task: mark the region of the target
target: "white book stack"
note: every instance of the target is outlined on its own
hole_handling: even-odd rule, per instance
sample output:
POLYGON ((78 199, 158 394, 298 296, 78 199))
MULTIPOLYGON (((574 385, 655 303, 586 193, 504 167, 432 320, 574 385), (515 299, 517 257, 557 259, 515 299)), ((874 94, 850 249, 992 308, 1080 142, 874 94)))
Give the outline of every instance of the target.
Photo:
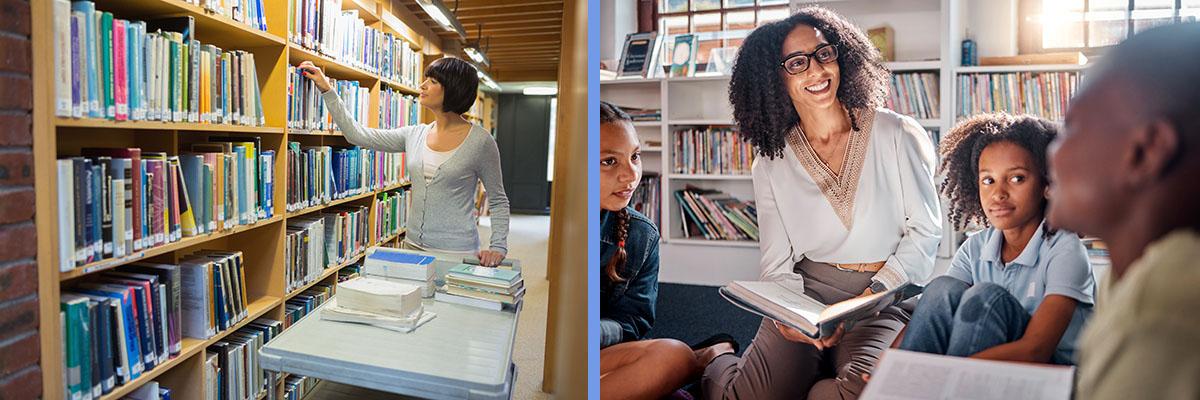
POLYGON ((355 323, 367 324, 386 329, 407 333, 436 317, 436 313, 421 310, 404 318, 391 317, 372 313, 358 311, 338 306, 337 298, 329 300, 327 305, 322 309, 321 318, 325 320, 355 323))
POLYGON ((391 248, 381 247, 372 247, 366 254, 363 266, 364 275, 381 277, 393 280, 399 280, 420 286, 422 292, 421 296, 425 298, 433 297, 436 287, 434 282, 435 270, 433 265, 434 257, 407 252, 391 248))
POLYGON ((367 277, 361 277, 339 283, 337 290, 338 303, 341 307, 351 310, 382 315, 387 317, 398 318, 405 318, 422 311, 420 288, 416 285, 367 277))

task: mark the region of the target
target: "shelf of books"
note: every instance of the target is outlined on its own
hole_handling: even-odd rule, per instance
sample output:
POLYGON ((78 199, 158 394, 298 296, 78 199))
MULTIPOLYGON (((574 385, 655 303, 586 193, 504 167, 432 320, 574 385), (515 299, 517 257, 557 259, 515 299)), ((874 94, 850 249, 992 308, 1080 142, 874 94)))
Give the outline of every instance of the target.
POLYGON ((374 0, 115 0, 102 2, 55 0, 33 3, 35 68, 51 72, 35 76, 35 146, 40 314, 41 326, 43 398, 110 400, 127 397, 192 399, 209 398, 263 398, 269 390, 284 398, 310 390, 315 380, 293 375, 270 384, 257 366, 257 348, 332 295, 336 282, 356 273, 367 246, 397 246, 404 236, 410 197, 404 154, 357 148, 336 130, 312 83, 295 72, 295 65, 309 60, 324 68, 350 114, 367 127, 393 128, 420 123, 416 95, 423 64, 419 45, 399 33, 389 2, 374 0))

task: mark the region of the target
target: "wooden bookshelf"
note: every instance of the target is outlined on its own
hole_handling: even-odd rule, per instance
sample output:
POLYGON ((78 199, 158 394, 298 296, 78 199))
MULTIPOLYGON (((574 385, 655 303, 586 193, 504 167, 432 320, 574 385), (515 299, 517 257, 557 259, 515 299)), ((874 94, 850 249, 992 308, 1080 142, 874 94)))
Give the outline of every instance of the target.
MULTIPOLYGON (((42 384, 42 398, 63 398, 61 328, 58 323, 61 292, 95 277, 97 273, 139 261, 175 263, 185 256, 204 249, 239 250, 244 254, 247 296, 250 300, 247 318, 208 339, 183 338, 181 354, 106 394, 100 400, 120 399, 153 379, 174 390, 176 399, 191 400, 202 398, 204 349, 261 316, 284 321, 286 301, 321 282, 335 283, 338 271, 363 259, 362 252, 337 265, 327 267, 319 278, 292 292, 285 291, 284 252, 287 220, 343 204, 369 206, 369 226, 374 226, 376 215, 373 199, 380 193, 411 189, 411 182, 404 182, 293 212, 286 212, 287 174, 287 142, 297 141, 307 145, 349 145, 339 131, 307 131, 287 128, 287 67, 307 60, 319 65, 331 78, 356 80, 371 91, 367 126, 378 127, 379 90, 382 84, 411 95, 420 91, 295 45, 286 39, 290 0, 263 0, 268 30, 264 32, 182 0, 96 0, 98 10, 112 12, 115 18, 132 20, 187 15, 195 19, 195 39, 228 50, 245 50, 255 55, 265 126, 62 118, 54 115, 53 7, 50 1, 31 2, 34 79, 34 178, 35 182, 39 302, 42 384), (276 151, 273 217, 135 252, 124 257, 98 261, 60 273, 58 260, 56 158, 77 155, 81 147, 136 147, 175 155, 190 148, 190 144, 204 141, 207 135, 261 136, 263 149, 276 151)), ((343 0, 343 9, 356 9, 369 26, 394 34, 416 50, 421 49, 406 26, 386 10, 385 0, 343 0)), ((369 242, 368 246, 397 243, 407 232, 402 227, 400 232, 369 242)), ((278 397, 282 396, 281 380, 273 389, 278 397)))

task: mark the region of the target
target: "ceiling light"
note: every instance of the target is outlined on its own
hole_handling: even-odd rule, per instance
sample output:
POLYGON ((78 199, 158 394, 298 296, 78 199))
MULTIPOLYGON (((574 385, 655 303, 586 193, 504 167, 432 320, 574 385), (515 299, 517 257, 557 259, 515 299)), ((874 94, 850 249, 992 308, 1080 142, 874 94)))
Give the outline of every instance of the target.
POLYGON ((558 91, 556 87, 540 86, 531 86, 523 89, 522 93, 525 95, 546 95, 551 96, 556 95, 558 91))
POLYGON ((449 9, 447 9, 441 0, 417 0, 417 2, 428 15, 447 30, 457 33, 461 40, 466 40, 466 35, 462 26, 449 9))
POLYGON ((481 70, 477 70, 477 75, 481 81, 483 83, 494 90, 499 91, 501 90, 499 85, 489 76, 481 70))
POLYGON ((485 66, 490 66, 490 62, 484 53, 477 47, 465 47, 463 50, 468 56, 478 64, 485 66))

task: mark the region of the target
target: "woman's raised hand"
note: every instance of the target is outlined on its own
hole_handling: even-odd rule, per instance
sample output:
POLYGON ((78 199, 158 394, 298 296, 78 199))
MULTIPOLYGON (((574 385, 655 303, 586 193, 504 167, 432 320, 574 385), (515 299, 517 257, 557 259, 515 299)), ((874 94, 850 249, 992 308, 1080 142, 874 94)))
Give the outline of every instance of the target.
POLYGON ((323 93, 329 91, 331 87, 326 77, 320 68, 316 67, 311 61, 303 61, 298 67, 302 70, 303 75, 314 81, 318 89, 323 93))

